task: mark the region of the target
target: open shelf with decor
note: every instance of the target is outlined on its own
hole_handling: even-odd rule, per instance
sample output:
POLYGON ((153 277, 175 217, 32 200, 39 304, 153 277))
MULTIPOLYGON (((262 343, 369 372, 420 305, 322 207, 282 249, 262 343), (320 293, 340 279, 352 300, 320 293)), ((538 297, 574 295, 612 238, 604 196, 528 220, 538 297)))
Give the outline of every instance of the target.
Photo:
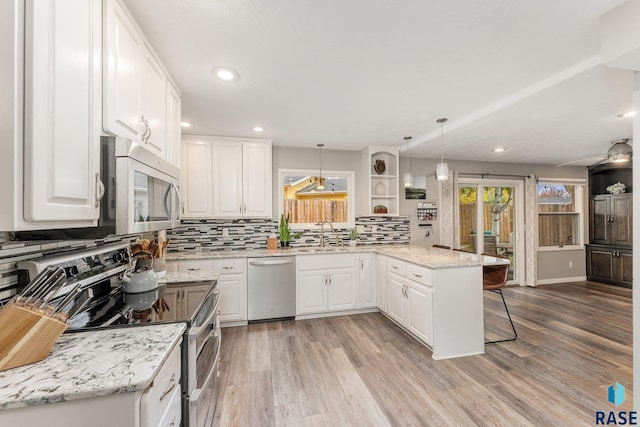
POLYGON ((399 171, 399 149, 394 147, 367 147, 361 152, 362 168, 368 178, 365 178, 366 186, 363 190, 362 194, 368 194, 364 210, 366 215, 389 215, 394 216, 399 214, 399 183, 398 179, 399 171))

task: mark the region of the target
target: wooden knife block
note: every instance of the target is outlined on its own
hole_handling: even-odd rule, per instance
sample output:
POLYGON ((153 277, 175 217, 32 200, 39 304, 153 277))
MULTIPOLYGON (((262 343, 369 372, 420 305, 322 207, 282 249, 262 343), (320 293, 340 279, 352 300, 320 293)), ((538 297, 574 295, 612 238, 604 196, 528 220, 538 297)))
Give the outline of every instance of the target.
POLYGON ((37 362, 46 359, 57 338, 69 327, 66 323, 39 310, 33 310, 9 303, 0 310, 0 371, 37 362))

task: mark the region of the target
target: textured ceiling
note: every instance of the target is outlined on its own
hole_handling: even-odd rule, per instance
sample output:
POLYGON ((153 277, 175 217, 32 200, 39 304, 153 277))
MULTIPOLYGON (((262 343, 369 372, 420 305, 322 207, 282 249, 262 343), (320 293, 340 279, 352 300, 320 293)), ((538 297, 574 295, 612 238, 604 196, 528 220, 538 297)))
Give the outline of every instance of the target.
POLYGON ((623 0, 541 0, 537 1, 473 0, 403 0, 399 1, 363 0, 291 0, 269 1, 243 0, 125 0, 183 94, 183 119, 194 124, 187 133, 271 138, 277 146, 313 147, 320 142, 328 149, 360 149, 368 145, 404 146, 403 136, 414 136, 410 155, 459 159, 556 164, 583 158, 577 165, 592 163, 607 150, 610 140, 631 136, 632 122, 616 116, 632 107, 632 72, 603 67, 599 54, 599 17, 623 0), (240 74, 240 80, 232 84, 211 79, 210 69, 217 66, 230 66, 240 74), (438 117, 448 117, 441 144, 438 117), (490 149, 502 145, 509 150, 497 155, 490 149), (266 129, 262 134, 253 133, 252 127, 259 124, 266 129))

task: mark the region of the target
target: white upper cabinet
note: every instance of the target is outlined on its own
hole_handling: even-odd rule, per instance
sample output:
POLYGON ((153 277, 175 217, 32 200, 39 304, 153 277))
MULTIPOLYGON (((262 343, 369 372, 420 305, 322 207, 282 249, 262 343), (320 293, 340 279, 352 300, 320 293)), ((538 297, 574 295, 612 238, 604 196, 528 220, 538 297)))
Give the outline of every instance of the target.
POLYGON ((175 164, 180 162, 174 144, 177 130, 173 124, 175 119, 180 117, 180 94, 170 81, 165 70, 137 25, 125 7, 117 0, 105 0, 104 44, 103 123, 103 127, 106 132, 138 142, 163 158, 175 164))
POLYGON ((49 228, 94 226, 99 216, 99 198, 103 190, 99 181, 100 141, 101 63, 101 0, 58 0, 42 1, 28 0, 25 5, 24 122, 24 219, 30 223, 38 223, 33 227, 26 226, 17 228, 49 228))
POLYGON ((272 148, 271 143, 243 143, 242 148, 242 157, 243 161, 242 166, 242 184, 243 216, 248 217, 272 217, 272 148))
POLYGON ((181 145, 181 96, 175 87, 167 79, 167 122, 166 120, 167 129, 166 133, 167 137, 167 160, 177 167, 180 167, 181 145))
POLYGON ((210 141, 195 139, 185 138, 182 147, 182 158, 184 165, 181 169, 182 218, 209 218, 213 216, 212 201, 212 157, 211 153, 212 147, 210 141))
POLYGON ((114 0, 107 0, 104 4, 105 11, 104 52, 105 65, 104 70, 104 87, 103 94, 104 98, 103 125, 106 132, 139 142, 139 131, 141 127, 141 78, 144 49, 144 43, 134 24, 118 1, 114 0))
POLYGON ((141 138, 146 144, 149 149, 159 155, 163 158, 167 159, 167 127, 166 123, 168 119, 167 114, 167 80, 160 64, 151 53, 145 49, 145 53, 142 70, 142 111, 141 109, 142 134, 141 138))
POLYGON ((243 201, 242 197, 243 185, 243 147, 242 143, 217 141, 212 144, 213 166, 212 186, 213 196, 213 217, 240 217, 243 213, 243 201))
POLYGON ((272 147, 270 141, 233 138, 214 138, 212 142, 213 168, 213 217, 272 217, 272 147))

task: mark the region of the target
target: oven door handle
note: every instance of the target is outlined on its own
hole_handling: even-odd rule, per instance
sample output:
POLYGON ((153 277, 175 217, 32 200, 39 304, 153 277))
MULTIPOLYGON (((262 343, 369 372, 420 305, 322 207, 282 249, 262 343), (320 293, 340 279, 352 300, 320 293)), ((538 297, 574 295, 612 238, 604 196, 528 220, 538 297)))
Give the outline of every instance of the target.
POLYGON ((219 307, 219 290, 215 289, 212 293, 216 301, 213 308, 211 312, 205 321, 201 326, 192 328, 189 333, 190 336, 198 336, 203 327, 204 328, 213 323, 213 319, 217 316, 217 312, 219 307))

